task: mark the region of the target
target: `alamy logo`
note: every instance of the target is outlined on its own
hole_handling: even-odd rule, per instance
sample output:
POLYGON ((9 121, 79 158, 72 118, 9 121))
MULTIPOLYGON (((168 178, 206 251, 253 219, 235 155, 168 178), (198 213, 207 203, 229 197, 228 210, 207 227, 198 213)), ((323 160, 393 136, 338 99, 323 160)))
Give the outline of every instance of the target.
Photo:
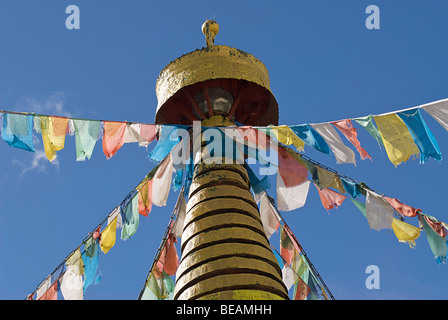
POLYGON ((71 30, 74 29, 80 29, 80 11, 78 6, 74 5, 70 5, 66 7, 66 9, 65 13, 70 14, 66 19, 65 24, 67 29, 71 30))
POLYGON ((380 271, 378 266, 374 265, 368 265, 365 271, 366 274, 370 274, 366 279, 365 284, 367 289, 371 290, 372 289, 380 289, 380 271))

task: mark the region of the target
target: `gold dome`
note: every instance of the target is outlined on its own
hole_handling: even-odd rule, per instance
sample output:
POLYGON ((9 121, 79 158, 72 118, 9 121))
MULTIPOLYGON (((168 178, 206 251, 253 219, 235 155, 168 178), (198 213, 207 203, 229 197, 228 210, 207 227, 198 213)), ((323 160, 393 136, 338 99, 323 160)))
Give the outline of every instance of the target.
POLYGON ((264 64, 252 55, 241 50, 221 45, 214 45, 214 38, 220 29, 216 22, 209 20, 201 26, 206 38, 207 46, 181 56, 168 64, 161 72, 156 83, 156 92, 158 103, 155 122, 161 124, 187 124, 194 120, 201 120, 214 115, 201 113, 193 99, 197 93, 202 92, 205 88, 220 87, 229 92, 233 95, 233 102, 237 104, 230 112, 229 116, 248 124, 257 125, 278 124, 278 105, 270 89, 269 77, 268 72, 264 64))

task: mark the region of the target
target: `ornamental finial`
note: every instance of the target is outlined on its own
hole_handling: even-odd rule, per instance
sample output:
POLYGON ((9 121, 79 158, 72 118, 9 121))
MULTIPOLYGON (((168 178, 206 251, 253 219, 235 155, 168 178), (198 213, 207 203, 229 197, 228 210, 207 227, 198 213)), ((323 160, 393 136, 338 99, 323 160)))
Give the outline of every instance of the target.
POLYGON ((205 35, 206 39, 206 46, 209 47, 214 45, 214 39, 217 34, 218 34, 219 30, 219 26, 217 22, 213 20, 208 20, 203 23, 202 28, 202 33, 205 35))

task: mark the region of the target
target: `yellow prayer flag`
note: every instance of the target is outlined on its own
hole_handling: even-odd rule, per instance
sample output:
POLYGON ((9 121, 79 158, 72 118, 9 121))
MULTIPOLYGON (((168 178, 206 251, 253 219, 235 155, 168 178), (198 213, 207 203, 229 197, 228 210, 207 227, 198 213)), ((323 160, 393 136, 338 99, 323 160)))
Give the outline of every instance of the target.
POLYGON ((319 183, 319 187, 323 189, 331 187, 337 190, 342 194, 346 192, 341 180, 340 179, 335 173, 321 168, 322 167, 316 166, 318 174, 319 183))
POLYGON ((63 150, 65 143, 65 139, 68 122, 68 118, 42 116, 40 117, 41 125, 41 130, 45 153, 51 163, 56 157, 56 151, 63 150))
POLYGON ((101 240, 100 245, 101 249, 104 253, 105 254, 115 245, 117 224, 118 214, 108 225, 102 232, 101 235, 101 240))
POLYGON ((419 154, 419 151, 409 131, 403 121, 396 114, 392 113, 384 116, 373 116, 382 138, 386 151, 391 162, 396 166, 406 161, 413 155, 419 154))
POLYGON ((403 222, 399 219, 393 218, 392 224, 392 228, 397 238, 400 242, 407 242, 410 246, 412 248, 416 245, 415 240, 419 237, 420 233, 420 229, 407 223, 403 222))
POLYGON ((83 262, 81 252, 79 247, 78 249, 73 252, 66 260, 66 264, 67 268, 72 270, 71 271, 76 275, 83 275, 84 273, 84 264, 83 262))
POLYGON ((271 128, 279 142, 286 145, 289 145, 293 144, 298 150, 304 150, 305 143, 286 125, 282 125, 280 126, 272 126, 271 128))

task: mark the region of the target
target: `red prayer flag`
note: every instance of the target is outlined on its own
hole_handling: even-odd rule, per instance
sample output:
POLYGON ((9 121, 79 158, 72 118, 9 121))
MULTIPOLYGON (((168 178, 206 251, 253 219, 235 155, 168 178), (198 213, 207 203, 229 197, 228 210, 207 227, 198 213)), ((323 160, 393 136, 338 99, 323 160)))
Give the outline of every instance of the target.
POLYGON ((56 281, 39 299, 37 300, 57 300, 57 289, 58 281, 56 281))
POLYGON ((278 157, 279 161, 278 166, 279 173, 283 180, 286 187, 290 187, 299 185, 306 181, 308 176, 308 171, 293 155, 289 153, 287 149, 277 144, 277 148, 278 157))
POLYGON ((151 211, 152 207, 152 189, 153 179, 146 181, 139 190, 138 193, 138 208, 139 214, 143 215, 144 216, 148 216, 151 211))
POLYGON ((120 122, 104 121, 104 128, 103 141, 102 146, 103 144, 103 151, 108 160, 115 155, 115 153, 124 145, 125 132, 127 124, 126 122, 120 122))
POLYGON ((320 188, 315 184, 316 187, 319 193, 319 194, 323 207, 328 210, 340 206, 347 197, 346 196, 339 193, 330 189, 324 189, 320 190, 320 188))
POLYGON ((156 135, 156 125, 152 124, 140 124, 140 136, 142 137, 150 143, 153 141, 156 135))
POLYGON ((297 281, 296 293, 294 299, 295 300, 305 300, 311 290, 303 280, 299 277, 297 281))
POLYGON ((415 217, 419 211, 422 211, 420 209, 416 209, 410 206, 406 205, 402 203, 397 199, 384 196, 384 198, 396 211, 405 216, 410 217, 415 217))
POLYGON ((360 145, 360 143, 357 137, 357 133, 355 127, 354 129, 352 123, 351 119, 348 119, 339 121, 333 122, 331 122, 334 126, 340 130, 343 134, 355 147, 360 154, 361 158, 363 160, 367 158, 371 159, 371 157, 360 145))

